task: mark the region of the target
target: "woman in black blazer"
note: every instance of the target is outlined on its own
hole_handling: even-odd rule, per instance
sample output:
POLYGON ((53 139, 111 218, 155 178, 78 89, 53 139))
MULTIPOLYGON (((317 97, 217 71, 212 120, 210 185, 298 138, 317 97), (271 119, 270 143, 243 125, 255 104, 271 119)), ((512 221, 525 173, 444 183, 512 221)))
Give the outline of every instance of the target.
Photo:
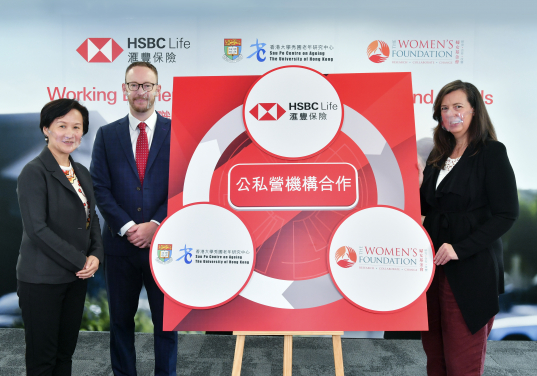
POLYGON ((24 167, 18 179, 17 191, 23 224, 23 234, 17 266, 18 293, 25 329, 27 375, 70 375, 73 355, 76 344, 83 311, 88 278, 93 276, 103 258, 103 250, 98 219, 96 214, 92 183, 88 170, 80 164, 74 162, 70 155, 80 144, 81 138, 88 130, 88 110, 76 101, 68 99, 59 99, 46 104, 41 111, 40 128, 44 134, 47 145, 39 155, 24 167))
POLYGON ((420 192, 422 214, 425 218, 424 225, 430 236, 436 251, 435 259, 436 269, 433 281, 427 293, 429 331, 422 333, 422 341, 427 357, 427 371, 429 375, 479 375, 483 374, 487 338, 499 309, 498 295, 504 292, 504 274, 501 236, 512 226, 518 215, 518 199, 515 177, 508 158, 505 146, 498 141, 480 93, 474 85, 460 81, 454 81, 442 88, 435 101, 433 117, 438 123, 434 131, 434 147, 428 159, 420 192))

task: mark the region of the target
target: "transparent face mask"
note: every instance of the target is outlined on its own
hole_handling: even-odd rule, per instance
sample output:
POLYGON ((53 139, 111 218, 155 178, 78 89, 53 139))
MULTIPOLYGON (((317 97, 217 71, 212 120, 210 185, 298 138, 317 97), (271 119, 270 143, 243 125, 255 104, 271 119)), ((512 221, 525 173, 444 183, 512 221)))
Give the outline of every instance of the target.
POLYGON ((71 149, 71 151, 75 150, 80 144, 82 135, 81 131, 70 129, 62 130, 61 128, 55 129, 51 127, 47 130, 46 135, 49 140, 49 145, 57 145, 58 147, 63 146, 71 149))
POLYGON ((459 124, 463 123, 465 118, 471 116, 473 113, 473 111, 460 112, 458 113, 450 111, 447 111, 442 113, 442 128, 448 131, 452 128, 455 127, 459 124))

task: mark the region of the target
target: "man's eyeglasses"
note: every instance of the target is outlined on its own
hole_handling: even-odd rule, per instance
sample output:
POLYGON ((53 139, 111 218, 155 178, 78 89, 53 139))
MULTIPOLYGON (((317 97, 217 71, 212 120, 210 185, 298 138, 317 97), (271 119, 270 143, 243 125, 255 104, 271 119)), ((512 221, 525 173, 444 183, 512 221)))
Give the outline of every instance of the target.
POLYGON ((141 85, 144 91, 151 91, 156 84, 148 83, 139 84, 134 82, 129 82, 131 83, 126 83, 127 86, 130 91, 137 91, 141 85))

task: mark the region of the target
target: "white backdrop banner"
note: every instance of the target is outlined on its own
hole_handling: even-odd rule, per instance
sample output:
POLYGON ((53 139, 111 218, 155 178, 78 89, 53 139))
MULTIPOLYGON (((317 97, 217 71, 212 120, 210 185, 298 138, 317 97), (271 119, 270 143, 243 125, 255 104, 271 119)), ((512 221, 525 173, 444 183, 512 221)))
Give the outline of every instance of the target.
POLYGON ((536 76, 532 63, 537 57, 531 42, 537 38, 537 25, 534 21, 537 9, 533 2, 519 1, 510 2, 509 9, 484 0, 461 5, 461 9, 441 9, 420 0, 412 0, 402 5, 395 1, 385 0, 366 5, 351 1, 315 2, 274 2, 269 5, 240 0, 224 4, 213 1, 200 1, 195 6, 183 1, 153 4, 124 2, 112 5, 99 1, 77 6, 60 1, 42 2, 30 0, 7 5, 2 16, 0 49, 3 53, 0 114, 37 113, 47 101, 63 97, 76 98, 109 122, 127 114, 127 102, 121 90, 125 68, 133 61, 148 61, 156 66, 163 89, 156 108, 165 116, 170 116, 173 93, 172 78, 178 76, 258 75, 280 66, 294 64, 310 67, 323 73, 412 72, 417 138, 431 137, 433 101, 442 86, 456 79, 472 82, 481 90, 500 138, 507 146, 520 189, 537 189, 537 178, 529 158, 523 157, 537 135, 531 113, 536 76))

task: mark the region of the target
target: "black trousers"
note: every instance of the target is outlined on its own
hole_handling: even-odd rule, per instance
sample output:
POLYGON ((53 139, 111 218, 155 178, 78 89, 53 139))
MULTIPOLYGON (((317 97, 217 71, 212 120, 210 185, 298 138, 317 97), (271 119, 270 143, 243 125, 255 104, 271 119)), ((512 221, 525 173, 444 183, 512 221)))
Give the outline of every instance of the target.
POLYGON ((104 269, 106 278, 110 317, 110 349, 112 369, 115 376, 137 376, 136 365, 136 355, 134 339, 135 325, 134 319, 138 306, 139 298, 142 285, 146 287, 154 329, 155 376, 175 376, 178 350, 178 339, 177 332, 163 331, 163 315, 164 295, 154 280, 151 272, 148 249, 133 249, 132 255, 126 256, 105 255, 104 269))
POLYGON ((26 363, 27 375, 52 375, 56 376, 65 375, 71 375, 72 363, 72 356, 75 350, 83 312, 87 285, 87 280, 78 279, 73 282, 61 284, 36 284, 18 281, 17 293, 19 297, 19 305, 22 311, 22 316, 25 327, 26 357, 26 363))

